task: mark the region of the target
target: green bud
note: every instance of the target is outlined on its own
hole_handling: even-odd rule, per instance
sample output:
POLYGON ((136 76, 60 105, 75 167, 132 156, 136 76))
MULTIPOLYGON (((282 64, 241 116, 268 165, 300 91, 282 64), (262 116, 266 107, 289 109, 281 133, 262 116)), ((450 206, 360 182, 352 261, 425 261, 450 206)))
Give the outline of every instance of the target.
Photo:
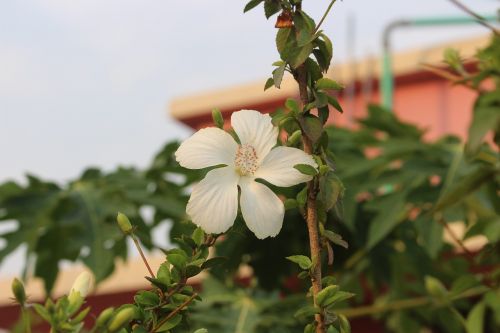
POLYGON ((26 300, 26 295, 23 283, 19 280, 19 279, 15 278, 12 282, 12 291, 18 303, 23 306, 25 304, 26 300))
POLYGON ((124 214, 120 212, 119 212, 117 216, 117 221, 120 228, 122 232, 126 234, 130 234, 132 231, 132 226, 127 216, 124 214))
POLYGON ((96 327, 104 327, 108 323, 112 316, 114 312, 114 308, 113 307, 109 307, 102 311, 96 320, 96 327))
POLYGON ((109 333, 113 333, 118 331, 129 323, 135 316, 136 312, 134 307, 129 306, 118 310, 118 311, 115 316, 111 319, 107 328, 109 333))
POLYGON ((302 134, 300 130, 297 130, 289 136, 287 142, 287 146, 295 146, 300 140, 302 136, 302 134))
POLYGON ((221 113, 220 109, 216 108, 212 110, 212 118, 215 125, 219 128, 223 129, 224 125, 224 120, 221 113))
POLYGON ((443 284, 437 279, 431 276, 426 276, 425 279, 425 286, 427 291, 430 295, 435 297, 439 299, 444 299, 447 293, 447 291, 443 284))

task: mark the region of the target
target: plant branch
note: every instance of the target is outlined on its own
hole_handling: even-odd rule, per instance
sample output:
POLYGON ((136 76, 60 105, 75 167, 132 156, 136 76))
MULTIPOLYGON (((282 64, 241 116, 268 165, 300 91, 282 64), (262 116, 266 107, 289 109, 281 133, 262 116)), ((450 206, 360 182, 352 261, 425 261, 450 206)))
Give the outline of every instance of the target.
POLYGON ((325 12, 322 17, 315 29, 313 33, 313 34, 317 32, 322 24, 326 18, 333 5, 336 1, 337 0, 331 0, 331 1, 325 12))
MULTIPOLYGON (((433 298, 426 296, 409 299, 399 300, 391 302, 385 304, 381 304, 351 308, 339 309, 336 313, 342 314, 349 318, 354 318, 378 314, 393 311, 397 311, 430 305, 435 301, 433 298)), ((490 289, 483 286, 478 286, 480 287, 472 288, 450 299, 455 300, 463 299, 481 295, 490 290, 490 289)), ((447 305, 447 303, 438 303, 437 306, 442 307, 447 305)))
MULTIPOLYGON (((314 178, 307 183, 307 194, 306 215, 307 229, 308 229, 311 258, 313 265, 311 269, 311 279, 313 294, 314 305, 316 305, 316 296, 322 289, 321 282, 322 278, 321 249, 318 228, 318 221, 316 207, 316 200, 317 188, 316 179, 314 178)), ((300 99, 303 105, 308 104, 307 79, 307 72, 305 66, 302 65, 297 68, 296 79, 299 86, 300 99)), ((302 130, 302 139, 305 153, 312 155, 313 153, 313 146, 311 141, 305 132, 302 130)), ((325 333, 326 331, 323 313, 315 314, 315 319, 317 323, 316 330, 317 333, 325 333)))
POLYGON ((500 34, 499 30, 487 22, 487 20, 482 16, 476 13, 472 10, 459 1, 457 0, 448 0, 451 2, 460 9, 468 14, 473 17, 477 19, 477 22, 492 31, 495 35, 500 36, 500 34))
POLYGON ((191 301, 199 295, 196 293, 195 293, 192 295, 178 307, 173 311, 159 322, 156 326, 151 332, 152 333, 158 332, 156 331, 161 328, 161 326, 174 316, 189 304, 191 301))
POLYGON ((145 256, 139 243, 137 239, 133 233, 130 234, 130 235, 135 244, 136 248, 137 248, 142 259, 146 266, 148 271, 152 278, 155 278, 155 275, 152 270, 145 256))

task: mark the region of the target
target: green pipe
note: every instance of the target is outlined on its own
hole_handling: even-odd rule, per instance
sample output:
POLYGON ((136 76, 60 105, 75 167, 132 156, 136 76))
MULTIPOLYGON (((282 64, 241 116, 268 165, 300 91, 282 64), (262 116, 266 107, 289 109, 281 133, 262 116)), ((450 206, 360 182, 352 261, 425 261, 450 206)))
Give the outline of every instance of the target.
MULTIPOLYGON (((392 22, 384 28, 383 37, 383 47, 382 70, 382 75, 380 79, 380 84, 382 105, 392 112, 394 95, 394 77, 392 69, 392 55, 390 39, 392 33, 396 28, 412 26, 416 27, 431 26, 436 26, 457 25, 478 23, 476 18, 468 17, 435 17, 421 18, 406 20, 400 20, 392 22)), ((486 21, 498 21, 500 17, 493 15, 486 15, 488 16, 483 16, 486 21)))

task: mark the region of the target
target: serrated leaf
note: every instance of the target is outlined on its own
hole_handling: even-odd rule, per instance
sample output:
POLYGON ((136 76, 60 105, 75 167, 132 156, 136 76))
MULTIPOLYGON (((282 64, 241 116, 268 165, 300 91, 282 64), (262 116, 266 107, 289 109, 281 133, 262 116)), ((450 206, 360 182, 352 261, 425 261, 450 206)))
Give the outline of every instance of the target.
POLYGON ((308 164, 297 164, 293 166, 294 168, 303 174, 311 176, 316 176, 314 175, 318 174, 318 170, 312 166, 308 164))
POLYGON ((301 269, 307 270, 311 268, 312 266, 312 262, 310 258, 306 256, 302 255, 292 255, 294 256, 290 256, 286 257, 286 259, 295 263, 299 265, 301 269))

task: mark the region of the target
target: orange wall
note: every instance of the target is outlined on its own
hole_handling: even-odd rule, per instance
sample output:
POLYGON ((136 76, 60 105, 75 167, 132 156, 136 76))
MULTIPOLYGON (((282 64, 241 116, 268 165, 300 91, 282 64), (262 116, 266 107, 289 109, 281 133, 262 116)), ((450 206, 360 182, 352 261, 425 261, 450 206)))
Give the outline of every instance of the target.
MULTIPOLYGON (((431 140, 435 139, 445 134, 453 134, 465 138, 470 120, 475 93, 468 89, 461 86, 454 86, 446 80, 427 72, 420 71, 395 78, 394 111, 403 121, 412 123, 427 130, 425 138, 431 140)), ((370 93, 366 93, 366 88, 362 87, 361 82, 356 82, 352 93, 347 87, 339 96, 339 101, 344 110, 343 114, 332 112, 333 117, 330 122, 343 126, 351 126, 356 118, 363 117, 366 113, 366 107, 368 103, 379 103, 378 83, 374 80, 370 93)), ((267 113, 273 111, 284 104, 284 100, 276 100, 264 104, 257 101, 251 105, 241 105, 231 110, 221 110, 227 120, 231 112, 242 109, 254 109, 267 113)), ((184 120, 185 123, 196 129, 212 125, 210 112, 208 109, 206 114, 184 120)))

